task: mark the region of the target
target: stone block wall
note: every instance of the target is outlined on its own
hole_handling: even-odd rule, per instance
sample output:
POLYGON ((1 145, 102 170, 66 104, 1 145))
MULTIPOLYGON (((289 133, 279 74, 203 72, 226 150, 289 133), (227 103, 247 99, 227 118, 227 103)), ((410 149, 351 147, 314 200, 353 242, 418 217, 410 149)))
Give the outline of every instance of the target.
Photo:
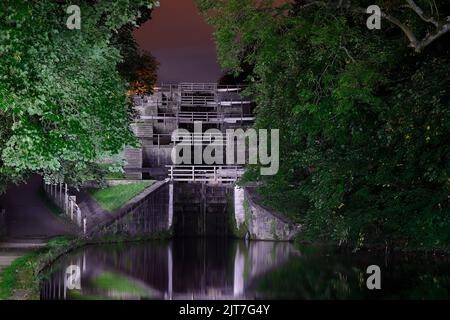
POLYGON ((166 119, 165 121, 163 120, 159 120, 154 122, 154 129, 155 133, 166 134, 170 134, 170 135, 178 128, 178 124, 176 120, 174 119, 166 119))
POLYGON ((135 135, 139 138, 150 138, 150 140, 153 136, 153 126, 152 122, 148 121, 141 121, 143 122, 138 122, 131 124, 132 131, 133 131, 135 135))
POLYGON ((140 195, 133 199, 118 212, 107 221, 93 231, 93 236, 117 235, 135 237, 161 237, 161 235, 165 235, 169 236, 171 232, 173 212, 170 212, 169 200, 170 194, 169 195, 170 188, 169 183, 165 181, 161 181, 156 183, 145 191, 140 195))
POLYGON ((144 146, 143 153, 144 151, 144 161, 145 167, 163 167, 167 165, 172 165, 171 155, 173 146, 172 148, 171 144, 166 146, 160 146, 159 148, 156 146, 147 146, 149 147, 144 146))
POLYGON ((245 189, 242 196, 242 190, 235 190, 235 208, 234 212, 237 230, 242 230, 244 227, 247 232, 247 236, 254 240, 264 240, 287 241, 293 240, 295 236, 301 229, 301 225, 295 224, 291 222, 279 214, 259 204, 258 203, 253 190, 245 189))
MULTIPOLYGON (((129 168, 142 168, 143 161, 142 154, 142 149, 140 148, 131 148, 129 147, 124 150, 124 157, 127 163, 127 164, 124 169, 129 168)), ((127 172, 126 176, 129 180, 130 179, 142 180, 142 173, 138 172, 127 172)))

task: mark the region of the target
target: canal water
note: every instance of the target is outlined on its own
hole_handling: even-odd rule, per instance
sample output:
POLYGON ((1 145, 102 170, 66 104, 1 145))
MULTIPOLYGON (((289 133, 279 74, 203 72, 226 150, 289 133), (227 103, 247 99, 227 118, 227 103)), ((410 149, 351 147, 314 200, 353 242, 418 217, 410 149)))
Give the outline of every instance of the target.
POLYGON ((450 299, 450 261, 442 258, 376 254, 368 252, 343 252, 329 247, 301 246, 297 247, 290 243, 257 241, 248 242, 228 239, 205 238, 201 239, 177 239, 169 241, 88 246, 62 257, 47 270, 41 284, 41 299, 51 300, 56 299, 441 299, 450 299), (366 285, 367 269, 371 265, 379 265, 381 272, 381 290, 369 290, 366 285))

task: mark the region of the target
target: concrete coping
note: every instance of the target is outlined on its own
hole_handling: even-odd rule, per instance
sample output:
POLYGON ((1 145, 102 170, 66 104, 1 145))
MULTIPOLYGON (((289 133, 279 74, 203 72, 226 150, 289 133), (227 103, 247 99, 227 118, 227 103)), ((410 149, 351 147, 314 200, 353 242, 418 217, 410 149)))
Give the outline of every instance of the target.
MULTIPOLYGON (((108 187, 130 184, 140 182, 144 181, 143 180, 129 179, 106 179, 104 185, 108 187)), ((82 187, 85 188, 98 188, 101 184, 95 181, 88 181, 84 183, 82 187)))

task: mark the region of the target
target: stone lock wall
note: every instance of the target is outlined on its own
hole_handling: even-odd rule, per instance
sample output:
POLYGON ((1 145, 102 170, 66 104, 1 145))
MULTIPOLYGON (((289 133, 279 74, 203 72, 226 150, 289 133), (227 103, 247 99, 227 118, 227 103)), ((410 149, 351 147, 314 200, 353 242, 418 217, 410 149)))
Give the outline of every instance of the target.
MULTIPOLYGON (((127 168, 142 168, 143 162, 142 153, 142 149, 140 148, 133 148, 129 147, 124 150, 124 157, 127 161, 126 169, 127 168)), ((140 172, 127 172, 126 176, 129 180, 130 179, 142 180, 142 173, 140 172)))
POLYGON ((252 189, 242 189, 236 186, 235 190, 234 205, 234 213, 236 225, 236 229, 238 232, 238 236, 242 236, 243 230, 252 240, 263 240, 286 241, 292 240, 301 229, 301 225, 295 224, 291 222, 279 214, 257 203, 256 198, 252 189))
POLYGON ((248 238, 252 240, 291 241, 297 233, 301 231, 301 225, 295 224, 273 211, 259 204, 256 194, 251 190, 234 187, 230 185, 216 185, 172 183, 167 180, 160 181, 132 200, 124 207, 95 229, 94 236, 115 235, 137 237, 188 236, 227 236, 231 235, 241 238, 248 238))
POLYGON ((301 226, 293 223, 275 212, 262 206, 250 190, 230 185, 207 185, 199 183, 192 183, 188 184, 176 183, 174 197, 174 236, 233 236, 239 238, 244 238, 248 237, 253 240, 284 241, 291 241, 300 230, 301 226))
POLYGON ((94 236, 117 235, 135 237, 155 237, 170 236, 171 232, 173 210, 170 205, 170 198, 173 191, 171 184, 163 181, 157 183, 142 194, 132 200, 116 214, 98 228, 93 232, 94 236))
POLYGON ((158 148, 154 146, 144 147, 144 166, 150 168, 159 167, 173 164, 171 156, 173 146, 169 145, 165 146, 164 145, 158 148))

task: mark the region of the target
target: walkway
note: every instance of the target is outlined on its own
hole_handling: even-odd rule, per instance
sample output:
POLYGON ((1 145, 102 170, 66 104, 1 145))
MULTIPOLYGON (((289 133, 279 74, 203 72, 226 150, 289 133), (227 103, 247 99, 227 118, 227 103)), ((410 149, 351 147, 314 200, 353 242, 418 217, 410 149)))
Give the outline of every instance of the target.
POLYGON ((43 202, 39 194, 42 184, 42 179, 38 176, 33 176, 27 183, 16 186, 10 186, 5 194, 0 197, 0 206, 6 210, 6 239, 16 241, 14 242, 33 239, 41 240, 66 235, 73 235, 78 233, 77 228, 68 222, 56 216, 43 202))
POLYGON ((43 202, 39 194, 42 183, 42 179, 38 176, 33 176, 27 183, 17 186, 13 185, 9 187, 7 192, 0 197, 0 207, 6 210, 5 219, 5 227, 6 235, 0 241, 0 279, 3 269, 10 265, 14 260, 33 251, 46 246, 47 241, 51 238, 66 235, 73 235, 77 233, 76 227, 56 216, 43 202))
POLYGON ((105 210, 85 191, 81 190, 82 191, 76 191, 72 194, 76 196, 76 201, 82 213, 87 219, 87 232, 89 233, 90 231, 103 223, 111 217, 111 213, 110 213, 105 210))
POLYGON ((20 257, 40 248, 45 247, 46 242, 42 240, 28 240, 30 241, 10 242, 0 242, 0 282, 1 280, 1 276, 3 269, 10 265, 13 261, 20 257))

